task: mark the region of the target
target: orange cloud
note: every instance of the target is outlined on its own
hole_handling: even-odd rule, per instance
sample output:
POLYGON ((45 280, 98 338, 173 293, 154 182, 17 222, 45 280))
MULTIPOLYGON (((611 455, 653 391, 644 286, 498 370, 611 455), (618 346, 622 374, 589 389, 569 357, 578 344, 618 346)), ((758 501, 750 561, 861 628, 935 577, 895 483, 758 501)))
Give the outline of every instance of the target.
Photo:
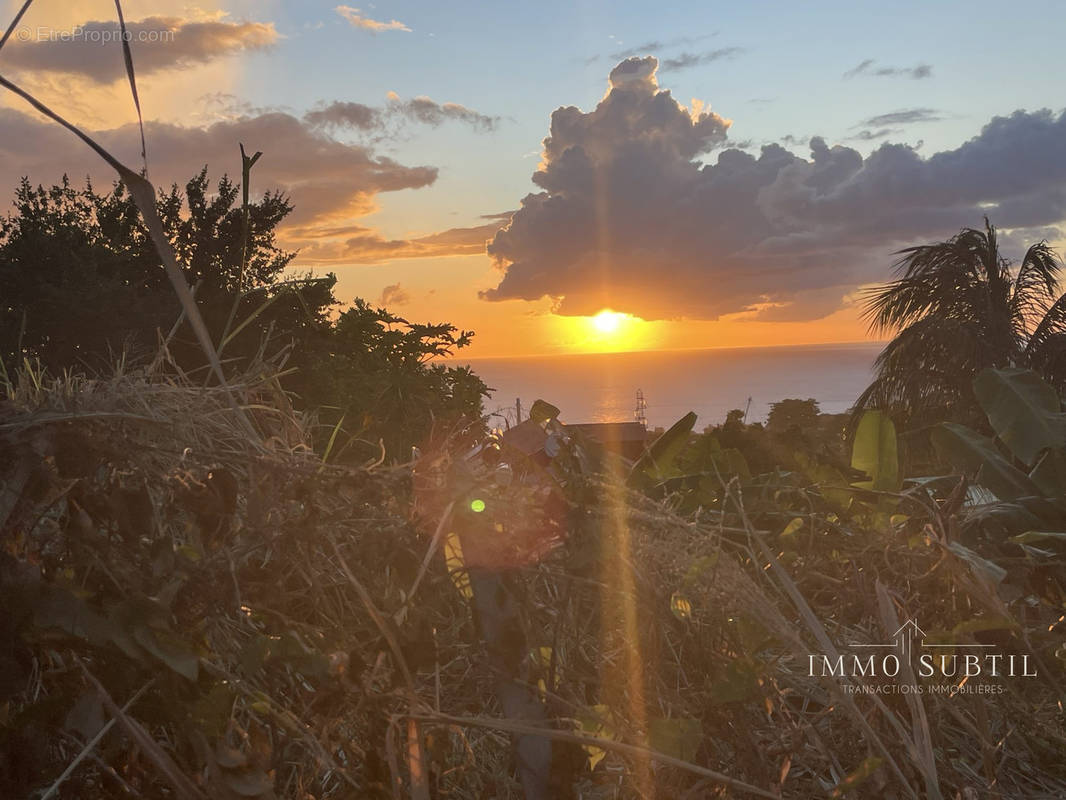
MULTIPOLYGON (((138 74, 147 75, 162 71, 187 68, 241 52, 262 50, 273 46, 280 38, 272 23, 231 22, 220 19, 189 19, 153 15, 141 20, 128 22, 126 27, 138 74)), ((97 83, 107 84, 126 79, 123 60, 116 55, 122 33, 117 21, 89 21, 66 28, 46 26, 26 27, 29 35, 11 40, 0 55, 0 63, 13 70, 81 75, 97 83)))
POLYGON ((366 30, 375 33, 394 30, 398 31, 411 32, 411 28, 396 20, 385 22, 377 21, 367 17, 363 16, 360 9, 344 5, 335 7, 335 12, 345 19, 354 27, 366 30))
POLYGON ((402 259, 428 258, 485 254, 487 244, 508 220, 499 219, 484 225, 464 228, 455 228, 429 235, 410 239, 387 239, 372 229, 359 226, 335 227, 302 227, 283 231, 287 240, 300 249, 299 263, 315 264, 330 263, 361 264, 375 264, 402 259))

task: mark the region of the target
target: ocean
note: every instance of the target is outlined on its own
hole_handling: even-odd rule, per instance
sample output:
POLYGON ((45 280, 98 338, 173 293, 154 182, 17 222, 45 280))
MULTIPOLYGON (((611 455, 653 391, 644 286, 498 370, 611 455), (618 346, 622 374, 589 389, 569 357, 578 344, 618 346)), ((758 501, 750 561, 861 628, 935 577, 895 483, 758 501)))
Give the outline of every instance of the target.
POLYGON ((852 343, 844 344, 561 355, 465 360, 494 391, 484 409, 506 414, 513 423, 516 397, 522 400, 523 418, 535 399, 541 398, 560 408, 563 422, 633 421, 638 391, 644 394, 648 427, 669 426, 690 410, 698 413, 697 429, 722 422, 730 409, 746 409, 750 397, 749 422, 764 421, 772 403, 785 398, 816 398, 823 412, 838 413, 848 410, 872 378, 872 364, 884 343, 852 343))

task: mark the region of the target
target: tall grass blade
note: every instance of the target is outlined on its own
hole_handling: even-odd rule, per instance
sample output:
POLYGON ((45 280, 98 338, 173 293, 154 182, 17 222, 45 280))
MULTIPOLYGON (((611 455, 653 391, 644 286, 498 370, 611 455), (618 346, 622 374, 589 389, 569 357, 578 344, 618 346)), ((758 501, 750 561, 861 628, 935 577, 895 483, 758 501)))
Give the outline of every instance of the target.
POLYGON ((0 41, 0 51, 2 49, 18 25, 25 13, 34 0, 26 0, 9 25, 0 41))
POLYGON ((123 52, 126 72, 129 80, 132 96, 138 116, 139 129, 141 142, 141 151, 144 173, 147 176, 147 166, 146 143, 142 111, 136 81, 131 49, 123 12, 120 0, 115 0, 116 9, 119 21, 123 52))

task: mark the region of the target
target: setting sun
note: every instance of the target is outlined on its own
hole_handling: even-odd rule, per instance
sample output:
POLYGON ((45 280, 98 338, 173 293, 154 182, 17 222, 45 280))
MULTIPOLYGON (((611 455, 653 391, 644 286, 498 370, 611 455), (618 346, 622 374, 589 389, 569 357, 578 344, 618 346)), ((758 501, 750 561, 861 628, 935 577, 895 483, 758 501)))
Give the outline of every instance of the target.
POLYGON ((592 324, 598 332, 606 334, 614 333, 618 332, 628 315, 619 312, 615 312, 608 309, 604 309, 591 318, 592 324))

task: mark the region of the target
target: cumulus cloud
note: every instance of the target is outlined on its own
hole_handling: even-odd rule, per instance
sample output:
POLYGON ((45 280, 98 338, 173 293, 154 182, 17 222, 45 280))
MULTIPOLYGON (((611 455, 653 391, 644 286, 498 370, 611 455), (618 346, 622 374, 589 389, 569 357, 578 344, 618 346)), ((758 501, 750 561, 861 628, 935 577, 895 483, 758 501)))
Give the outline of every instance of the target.
MULTIPOLYGON (((138 74, 142 75, 205 64, 218 58, 239 53, 266 49, 278 42, 279 36, 272 23, 233 22, 220 18, 194 19, 155 16, 126 23, 138 74)), ((125 79, 125 68, 117 47, 121 34, 117 21, 89 21, 67 32, 68 36, 25 41, 12 40, 7 43, 0 58, 0 65, 17 70, 82 75, 97 83, 106 84, 125 79), (116 43, 114 47, 104 45, 109 42, 116 43)))
POLYGON ((384 307, 404 305, 410 302, 410 295, 408 291, 402 287, 400 283, 396 283, 384 287, 381 294, 379 302, 384 307))
POLYGON ((661 69, 665 71, 676 71, 692 67, 698 66, 733 57, 743 52, 743 48, 735 47, 725 47, 699 53, 684 52, 675 57, 667 58, 662 62, 661 69))
POLYGON ((363 15, 360 9, 344 5, 335 6, 335 12, 350 23, 354 27, 376 33, 386 31, 398 31, 411 32, 410 28, 403 23, 396 20, 385 22, 375 20, 363 15))
POLYGON ((843 78, 848 79, 862 75, 882 77, 904 77, 917 80, 932 77, 932 65, 921 63, 913 67, 877 66, 875 59, 866 59, 850 70, 844 73, 843 78))
POLYGON ((940 238, 979 223, 985 213, 1004 228, 1040 231, 1066 220, 1066 114, 1021 111, 991 120, 972 140, 924 159, 913 147, 885 142, 866 158, 852 148, 811 138, 806 159, 770 143, 755 155, 725 146, 728 122, 706 110, 685 108, 657 84, 655 58, 626 60, 612 71, 608 93, 592 112, 566 107, 554 111, 540 166, 532 178, 541 191, 526 196, 508 226, 499 231, 488 248, 502 273, 498 285, 481 293, 488 300, 553 298, 559 314, 594 314, 605 306, 649 319, 683 317, 709 319, 740 312, 764 318, 816 318, 832 312, 857 286, 885 279, 894 249, 940 238), (700 159, 717 148, 713 164, 700 159))

